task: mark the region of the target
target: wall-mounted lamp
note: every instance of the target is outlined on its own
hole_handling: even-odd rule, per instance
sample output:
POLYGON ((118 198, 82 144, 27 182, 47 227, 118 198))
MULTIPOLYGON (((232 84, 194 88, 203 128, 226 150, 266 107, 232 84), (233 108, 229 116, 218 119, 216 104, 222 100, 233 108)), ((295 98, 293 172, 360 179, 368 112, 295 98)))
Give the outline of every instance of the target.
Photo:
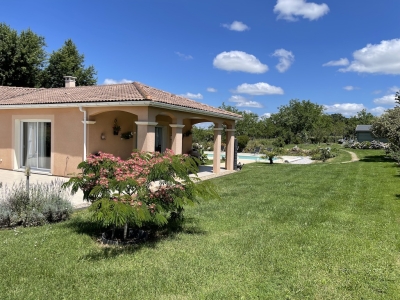
POLYGON ((106 138, 105 134, 103 132, 101 135, 101 140, 105 140, 106 138))

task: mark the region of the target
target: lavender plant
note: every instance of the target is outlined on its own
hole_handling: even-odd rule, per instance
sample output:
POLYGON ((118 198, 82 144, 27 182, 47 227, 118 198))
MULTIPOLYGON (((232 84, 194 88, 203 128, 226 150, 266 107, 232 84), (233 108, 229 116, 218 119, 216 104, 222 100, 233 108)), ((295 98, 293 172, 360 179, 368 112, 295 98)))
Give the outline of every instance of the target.
POLYGON ((26 187, 23 181, 16 183, 10 188, 5 185, 0 187, 0 226, 6 227, 13 226, 35 226, 42 225, 48 222, 55 222, 67 219, 72 212, 72 205, 70 201, 70 195, 69 191, 61 188, 63 182, 60 180, 56 180, 49 183, 35 183, 30 185, 29 193, 26 191, 26 187))

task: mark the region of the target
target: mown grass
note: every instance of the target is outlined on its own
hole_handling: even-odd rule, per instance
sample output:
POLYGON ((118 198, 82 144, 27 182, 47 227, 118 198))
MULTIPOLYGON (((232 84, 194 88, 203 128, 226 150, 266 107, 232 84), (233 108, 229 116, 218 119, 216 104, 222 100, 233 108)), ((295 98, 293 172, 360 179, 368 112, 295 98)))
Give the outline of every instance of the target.
POLYGON ((86 211, 79 212, 68 222, 37 228, 20 228, 0 231, 0 291, 2 299, 258 299, 400 299, 400 194, 398 170, 394 163, 385 159, 382 151, 355 151, 362 161, 351 163, 320 163, 308 165, 268 164, 247 164, 241 172, 214 179, 220 190, 223 201, 209 202, 186 210, 187 221, 181 231, 145 244, 126 248, 100 246, 92 236, 97 230, 88 222, 86 211))

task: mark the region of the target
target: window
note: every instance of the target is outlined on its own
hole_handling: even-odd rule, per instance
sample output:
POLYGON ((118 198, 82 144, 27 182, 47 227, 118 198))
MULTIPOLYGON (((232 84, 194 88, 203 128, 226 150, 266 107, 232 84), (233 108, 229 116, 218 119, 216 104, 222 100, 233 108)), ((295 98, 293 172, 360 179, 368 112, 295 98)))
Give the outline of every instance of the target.
POLYGON ((21 121, 21 167, 29 167, 33 169, 39 169, 50 170, 51 166, 51 123, 49 122, 21 121))

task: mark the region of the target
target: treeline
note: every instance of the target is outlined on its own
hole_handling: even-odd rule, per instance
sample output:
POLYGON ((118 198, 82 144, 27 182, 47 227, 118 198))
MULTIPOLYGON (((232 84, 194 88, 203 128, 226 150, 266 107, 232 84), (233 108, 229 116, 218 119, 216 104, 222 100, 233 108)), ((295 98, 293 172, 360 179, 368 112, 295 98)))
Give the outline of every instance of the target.
POLYGON ((45 49, 46 45, 45 38, 35 33, 31 29, 24 30, 19 33, 4 23, 0 23, 0 85, 5 86, 32 87, 44 87, 48 88, 65 86, 63 76, 72 76, 77 77, 76 85, 95 85, 97 81, 95 68, 92 66, 85 68, 84 63, 84 55, 79 53, 78 49, 71 39, 66 40, 63 46, 59 49, 48 54, 45 49))
MULTIPOLYGON (((341 138, 354 139, 355 129, 357 125, 366 125, 371 124, 377 119, 371 113, 367 113, 365 109, 359 112, 354 116, 350 117, 346 117, 339 113, 331 114, 325 114, 323 105, 315 104, 308 100, 302 100, 294 99, 289 101, 289 104, 280 106, 278 112, 268 117, 265 116, 261 117, 254 113, 239 110, 235 107, 223 104, 220 108, 242 115, 243 119, 236 122, 236 136, 246 136, 250 139, 267 139, 276 138, 281 139, 283 143, 288 144, 314 143, 327 142, 336 142, 341 138)), ((205 129, 197 127, 193 129, 193 138, 194 142, 204 142, 211 141, 213 137, 212 127, 205 129)))

